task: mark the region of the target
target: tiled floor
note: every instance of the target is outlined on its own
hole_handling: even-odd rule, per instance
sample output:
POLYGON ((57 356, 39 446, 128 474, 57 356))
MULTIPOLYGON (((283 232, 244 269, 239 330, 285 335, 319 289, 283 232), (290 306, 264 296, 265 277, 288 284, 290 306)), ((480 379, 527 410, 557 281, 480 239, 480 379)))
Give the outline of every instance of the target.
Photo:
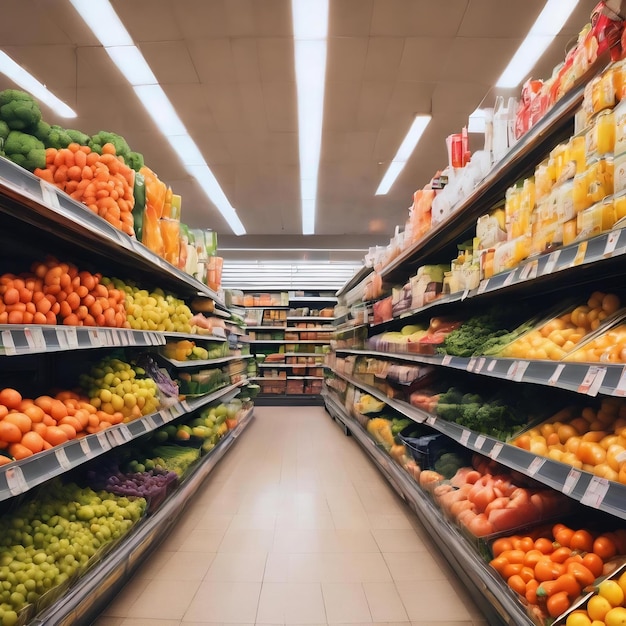
POLYGON ((256 407, 255 420, 214 470, 176 528, 96 621, 94 626, 197 626, 203 624, 276 625, 280 624, 426 626, 487 626, 480 612, 423 531, 414 516, 392 490, 355 441, 346 437, 321 407, 256 407))

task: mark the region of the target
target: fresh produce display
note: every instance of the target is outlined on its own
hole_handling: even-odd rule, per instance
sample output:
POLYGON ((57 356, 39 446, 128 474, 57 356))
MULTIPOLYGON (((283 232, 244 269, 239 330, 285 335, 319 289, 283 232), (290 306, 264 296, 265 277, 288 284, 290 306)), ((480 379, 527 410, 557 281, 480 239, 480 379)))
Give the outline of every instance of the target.
POLYGON ((218 367, 216 368, 202 369, 192 373, 188 372, 180 372, 176 375, 181 395, 190 396, 210 393, 230 383, 230 377, 227 372, 218 367))
POLYGON ((123 421, 128 421, 155 412, 160 404, 159 394, 157 383, 151 378, 146 376, 145 370, 108 355, 90 369, 89 373, 83 374, 80 379, 81 387, 86 390, 91 405, 109 415, 120 413, 123 417, 123 421))
POLYGON ((134 204, 134 179, 135 173, 124 161, 112 143, 104 143, 100 153, 94 151, 88 146, 82 146, 71 142, 67 148, 47 148, 45 152, 45 167, 34 168, 34 174, 56 186, 81 203, 115 227, 130 236, 134 236, 134 224, 132 212, 134 204))
MULTIPOLYGON (((599 578, 616 567, 617 563, 611 561, 615 555, 626 553, 626 530, 600 533, 584 528, 573 528, 561 523, 548 527, 540 527, 525 535, 503 536, 495 540, 492 545, 493 558, 489 564, 506 580, 508 585, 530 605, 533 617, 540 623, 547 618, 555 618, 567 611, 582 592, 599 578)), ((601 582, 598 589, 615 593, 614 585, 601 582)), ((575 626, 585 623, 568 617, 567 624, 575 626)), ((595 616, 594 604, 600 604, 595 601, 591 603, 591 611, 595 616)), ((620 601, 611 606, 619 606, 620 601)), ((605 619, 597 616, 592 619, 605 619)))
POLYGON ((14 460, 20 460, 83 435, 96 433, 122 421, 125 417, 119 410, 110 413, 97 409, 88 398, 69 391, 62 391, 53 396, 43 395, 33 399, 26 399, 14 388, 5 388, 0 391, 0 466, 14 460))
POLYGON ((570 613, 567 618, 564 626, 623 626, 626 622, 626 572, 621 571, 618 575, 601 581, 597 586, 596 592, 588 599, 585 606, 570 613))
POLYGON ((51 481, 33 498, 4 514, 0 520, 0 578, 2 585, 0 592, 0 620, 3 626, 11 626, 18 623, 18 613, 26 604, 37 603, 44 593, 69 581, 74 574, 84 568, 101 547, 123 536, 143 515, 146 505, 145 498, 118 497, 106 492, 80 488, 74 484, 63 485, 56 481, 51 481))
POLYGON ((578 362, 626 363, 626 324, 622 323, 610 329, 596 338, 592 339, 576 350, 565 358, 566 361, 578 362))
POLYGON ((460 468, 450 481, 443 481, 443 476, 435 472, 433 476, 423 471, 420 476, 420 484, 430 487, 437 502, 446 514, 476 537, 484 537, 496 533, 515 529, 561 515, 569 510, 570 502, 565 496, 551 489, 545 488, 524 476, 511 473, 508 469, 480 455, 474 455, 472 466, 460 468))
POLYGON ((103 283, 112 285, 117 289, 124 292, 125 298, 124 303, 128 322, 131 328, 138 330, 177 332, 189 333, 193 330, 190 321, 192 316, 191 312, 183 301, 170 294, 166 294, 162 289, 158 288, 151 292, 141 289, 131 282, 127 283, 117 278, 103 279, 103 283))
POLYGON ((208 360, 220 358, 229 355, 228 342, 210 344, 212 345, 208 349, 198 345, 194 342, 189 340, 181 340, 177 342, 168 342, 163 349, 163 355, 167 358, 178 361, 197 360, 208 360))
POLYGON ((368 348, 379 351, 390 351, 415 353, 431 355, 436 353, 436 347, 443 343, 445 339, 451 332, 460 327, 462 323, 457 320, 450 320, 446 318, 434 317, 426 330, 416 325, 410 325, 404 328, 399 332, 385 333, 369 338, 367 342, 368 348))
POLYGON ((8 274, 0 275, 0 324, 60 324, 78 326, 128 327, 124 305, 124 292, 114 287, 109 281, 98 274, 82 271, 72 264, 60 262, 50 256, 45 262, 35 262, 31 267, 31 272, 18 275, 8 274))
POLYGON ((530 429, 517 437, 511 443, 534 454, 546 457, 589 472, 606 479, 626 484, 626 404, 622 399, 606 397, 598 403, 583 407, 569 407, 560 411, 543 423, 530 429))
POLYGON ((200 457, 200 449, 193 447, 185 447, 174 445, 160 445, 153 449, 154 458, 158 458, 159 464, 168 471, 176 473, 178 477, 183 477, 188 470, 200 457))
POLYGON ((579 305, 569 308, 567 312, 532 330, 521 337, 502 350, 501 356, 513 358, 562 360, 577 344, 592 332, 598 329, 604 320, 618 311, 621 305, 621 299, 614 293, 593 292, 585 305, 579 305))

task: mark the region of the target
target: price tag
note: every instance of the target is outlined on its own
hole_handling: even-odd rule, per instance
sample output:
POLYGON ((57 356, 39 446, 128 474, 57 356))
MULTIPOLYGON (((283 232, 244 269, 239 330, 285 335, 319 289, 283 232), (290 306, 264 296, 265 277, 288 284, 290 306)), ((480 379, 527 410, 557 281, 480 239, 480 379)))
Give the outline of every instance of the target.
POLYGON ((465 446, 468 444, 469 439, 470 435, 470 431, 466 430, 463 430, 463 431, 460 438, 460 443, 465 446))
POLYGON ((552 386, 556 385, 560 376, 562 372, 565 368, 567 364, 558 364, 548 381, 548 384, 552 386))
POLYGON ((35 349, 42 351, 46 349, 46 343, 42 328, 34 326, 31 330, 31 334, 35 349))
POLYGON ((461 301, 464 301, 468 296, 470 291, 467 287, 463 292, 461 296, 461 301))
POLYGON ((608 234, 603 256, 606 257, 610 257, 615 250, 620 237, 621 231, 619 230, 614 230, 608 234))
POLYGON ((55 455, 58 462, 61 468, 65 471, 71 467, 71 463, 68 458, 66 451, 64 447, 55 448, 55 455))
POLYGON ((35 345, 31 330, 30 328, 26 328, 23 330, 23 334, 30 350, 34 349, 35 345))
POLYGON ((109 429, 105 432, 107 432, 111 446, 122 446, 125 442, 124 438, 120 430, 116 429, 109 429))
POLYGON ((614 395, 622 397, 626 396, 626 365, 622 371, 617 385, 614 391, 614 395))
POLYGON ((112 344, 115 346, 120 346, 121 344, 120 336, 118 332, 113 330, 112 335, 112 344))
POLYGON ((607 367, 591 366, 588 370, 586 375, 578 389, 578 393, 584 393, 591 396, 596 396, 598 393, 607 371, 607 367))
POLYGON ((538 266, 538 260, 534 260, 527 263, 522 269, 520 273, 519 279, 523 281, 532 279, 537 276, 538 266))
POLYGON ((90 329, 88 332, 90 342, 93 347, 103 347, 102 338, 97 329, 90 329))
POLYGON ((508 286, 512 284, 514 280, 515 275, 515 271, 514 270, 510 272, 506 278, 503 283, 503 286, 508 286))
POLYGON ((445 355, 442 359, 442 365, 447 366, 452 362, 452 356, 450 355, 445 355))
POLYGON ((489 453, 489 457, 493 460, 497 460, 503 448, 503 444, 499 442, 496 442, 492 448, 489 453))
POLYGON ((56 210, 61 209, 60 205, 59 200, 57 193, 57 188, 41 178, 40 183, 43 203, 47 206, 56 210))
POLYGON ((546 263, 544 267, 543 274, 544 275, 552 273, 555 269, 562 250, 556 250, 549 255, 546 263))
POLYGON ((436 422, 436 417, 432 415, 429 415, 426 420, 426 423, 431 426, 434 426, 436 422))
POLYGON ((580 265, 584 262, 585 257, 587 249, 588 241, 584 241, 579 244, 577 252, 572 264, 573 267, 580 265))
POLYGON ((479 373, 483 368, 486 362, 486 360, 484 357, 480 358, 479 358, 474 369, 474 373, 479 373))
POLYGON ((489 279, 483 279, 480 283, 478 288, 477 291, 477 295, 479 295, 485 292, 487 288, 489 283, 489 279))
POLYGON ((12 334, 10 330, 5 330, 1 332, 2 343, 6 355, 10 356, 16 354, 16 350, 12 334))
POLYGON ((181 403, 180 403, 185 413, 190 413, 192 410, 190 406, 186 400, 182 400, 181 403))
POLYGON ((486 440, 485 436, 481 435, 478 435, 475 440, 474 444, 475 448, 481 450, 486 440))
POLYGON ((77 331, 76 327, 69 326, 64 329, 68 344, 69 349, 74 349, 78 348, 79 344, 77 331))
POLYGON ((180 404, 176 403, 170 407, 170 411, 174 419, 181 416, 183 413, 182 406, 181 408, 180 404))
POLYGON ((522 361, 518 363, 513 378, 513 380, 517 382, 521 382, 527 369, 528 369, 529 363, 528 361, 522 361))
POLYGON ((466 371, 471 372, 473 372, 476 365, 477 358, 473 357, 471 358, 470 358, 467 364, 466 371))
POLYGON ((512 380, 517 370, 518 365, 518 361, 512 363, 509 367, 507 371, 507 375, 506 377, 512 380))
POLYGON ((580 500, 581 504, 595 508, 599 508, 600 507, 609 488, 609 480, 595 476, 592 476, 583 496, 580 500))
POLYGON ((90 456, 91 454, 91 450, 90 448, 88 439, 85 437, 83 437, 79 439, 80 447, 82 451, 85 456, 90 456))
POLYGON ((121 334, 122 344, 125 346, 130 346, 131 344, 131 340, 130 336, 128 332, 122 332, 121 334))
POLYGON ((571 494, 579 479, 582 473, 573 467, 569 472, 567 476, 563 486, 562 491, 565 495, 571 494))
POLYGON ((59 328, 55 330, 58 344, 61 350, 69 350, 69 343, 67 339, 67 335, 65 329, 59 328))
POLYGON ((145 424, 149 430, 153 430, 157 428, 157 425, 152 415, 148 415, 143 418, 144 425, 145 424))
POLYGON ((489 372, 493 372, 498 362, 496 359, 492 359, 487 367, 487 371, 489 372))
POLYGON ((12 495, 17 495, 23 493, 29 488, 20 466, 14 466, 16 467, 9 468, 4 472, 9 490, 12 495))
POLYGON ((118 431, 125 442, 127 442, 134 438, 129 428, 126 424, 122 424, 118 427, 118 431))
POLYGON ((544 464, 546 459, 539 457, 535 457, 529 465, 527 469, 527 473, 531 476, 535 476, 544 464))
POLYGON ((111 447, 111 445, 108 438, 107 437, 107 432, 105 431, 101 431, 103 432, 97 433, 96 437, 100 446, 103 451, 108 451, 111 447))

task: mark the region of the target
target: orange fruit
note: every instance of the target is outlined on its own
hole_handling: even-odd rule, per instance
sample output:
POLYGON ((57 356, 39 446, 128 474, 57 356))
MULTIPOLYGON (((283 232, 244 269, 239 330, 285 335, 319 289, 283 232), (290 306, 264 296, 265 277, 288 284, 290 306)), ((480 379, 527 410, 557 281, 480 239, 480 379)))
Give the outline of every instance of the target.
POLYGON ((20 443, 14 443, 9 446, 9 453, 17 460, 23 459, 33 455, 33 453, 31 450, 20 443))
POLYGON ((9 422, 3 421, 0 422, 0 440, 9 443, 15 443, 21 441, 22 436, 22 432, 16 424, 9 422))
POLYGON ((59 445, 69 440, 67 433, 60 427, 56 426, 49 426, 45 432, 44 439, 53 446, 59 445))
POLYGON ((5 388, 0 391, 0 403, 7 407, 9 409, 17 409, 22 401, 22 397, 20 393, 16 390, 12 388, 5 388))
POLYGON ((24 434, 20 443, 26 447, 34 453, 38 453, 43 449, 44 441, 43 437, 39 434, 33 431, 24 434))
POLYGON ((23 413, 16 412, 14 413, 10 413, 5 417, 3 421, 15 424, 19 428, 22 433, 26 433, 30 431, 32 426, 32 421, 28 416, 23 413))

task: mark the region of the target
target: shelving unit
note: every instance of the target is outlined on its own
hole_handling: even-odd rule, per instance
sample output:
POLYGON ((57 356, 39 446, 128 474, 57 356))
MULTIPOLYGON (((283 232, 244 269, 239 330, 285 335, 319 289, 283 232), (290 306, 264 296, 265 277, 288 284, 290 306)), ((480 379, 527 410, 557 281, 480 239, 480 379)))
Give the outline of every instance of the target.
MULTIPOLYGON (((447 521, 441 511, 410 475, 387 454, 349 413, 342 400, 332 387, 354 389, 384 402, 391 409, 417 423, 424 424, 470 451, 481 454, 568 497, 579 507, 587 507, 626 521, 626 485, 531 452, 448 421, 389 396, 378 388, 361 380, 357 374, 347 374, 335 368, 330 360, 331 376, 323 390, 327 410, 359 443, 385 476, 416 512, 431 536, 480 604, 490 623, 525 625, 534 623, 515 594, 491 568, 459 528, 447 521)), ((379 351, 348 344, 351 333, 358 328, 369 335, 399 328, 401 320, 425 320, 430 316, 468 310, 470 305, 494 304, 515 297, 523 298, 567 289, 601 279, 624 276, 623 258, 626 251, 626 229, 616 229, 522 262, 518 267, 482 281, 475 289, 444 295, 416 310, 407 311, 376 324, 354 322, 349 313, 338 317, 333 349, 336 355, 379 358, 394 363, 417 363, 435 366, 439 374, 447 370, 460 370, 483 378, 483 386, 496 379, 566 390, 585 396, 626 396, 626 363, 576 363, 542 360, 483 357, 462 358, 453 356, 379 351)), ((432 228, 424 237, 376 270, 387 284, 404 284, 420 265, 442 263, 455 257, 455 245, 473 235, 477 219, 503 199, 505 190, 530 171, 561 141, 573 135, 574 112, 581 105, 585 83, 608 62, 604 59, 530 131, 526 134, 453 211, 448 219, 432 228)), ((343 310, 356 305, 372 270, 364 267, 337 294, 343 310)))
MULTIPOLYGON (((106 268, 106 274, 136 279, 139 284, 173 291, 182 298, 207 297, 216 303, 215 315, 228 320, 231 315, 215 292, 161 259, 135 240, 122 233, 65 194, 4 159, 0 157, 0 215, 3 223, 0 238, 6 252, 2 272, 15 271, 6 264, 43 259, 48 252, 86 268, 106 268)), ((95 564, 91 563, 87 575, 76 578, 65 592, 39 614, 28 618, 32 624, 73 624, 90 622, 170 529, 203 480, 252 420, 251 408, 234 430, 228 432, 151 516, 144 517, 95 564)), ((33 387, 47 388, 54 374, 60 372, 59 362, 77 360, 76 351, 98 350, 98 357, 111 351, 145 349, 165 346, 168 340, 190 339, 195 341, 228 343, 230 334, 240 343, 246 338, 227 329, 223 334, 207 335, 94 327, 19 325, 0 325, 0 368, 5 376, 20 376, 21 371, 31 371, 33 387)), ((230 402, 247 382, 243 380, 192 398, 183 399, 153 413, 67 442, 0 467, 0 500, 9 502, 18 496, 22 502, 31 496, 31 491, 54 478, 79 469, 81 465, 146 435, 167 424, 219 401, 230 402)), ((181 368, 244 361, 251 355, 233 356, 204 361, 170 363, 181 368)))

